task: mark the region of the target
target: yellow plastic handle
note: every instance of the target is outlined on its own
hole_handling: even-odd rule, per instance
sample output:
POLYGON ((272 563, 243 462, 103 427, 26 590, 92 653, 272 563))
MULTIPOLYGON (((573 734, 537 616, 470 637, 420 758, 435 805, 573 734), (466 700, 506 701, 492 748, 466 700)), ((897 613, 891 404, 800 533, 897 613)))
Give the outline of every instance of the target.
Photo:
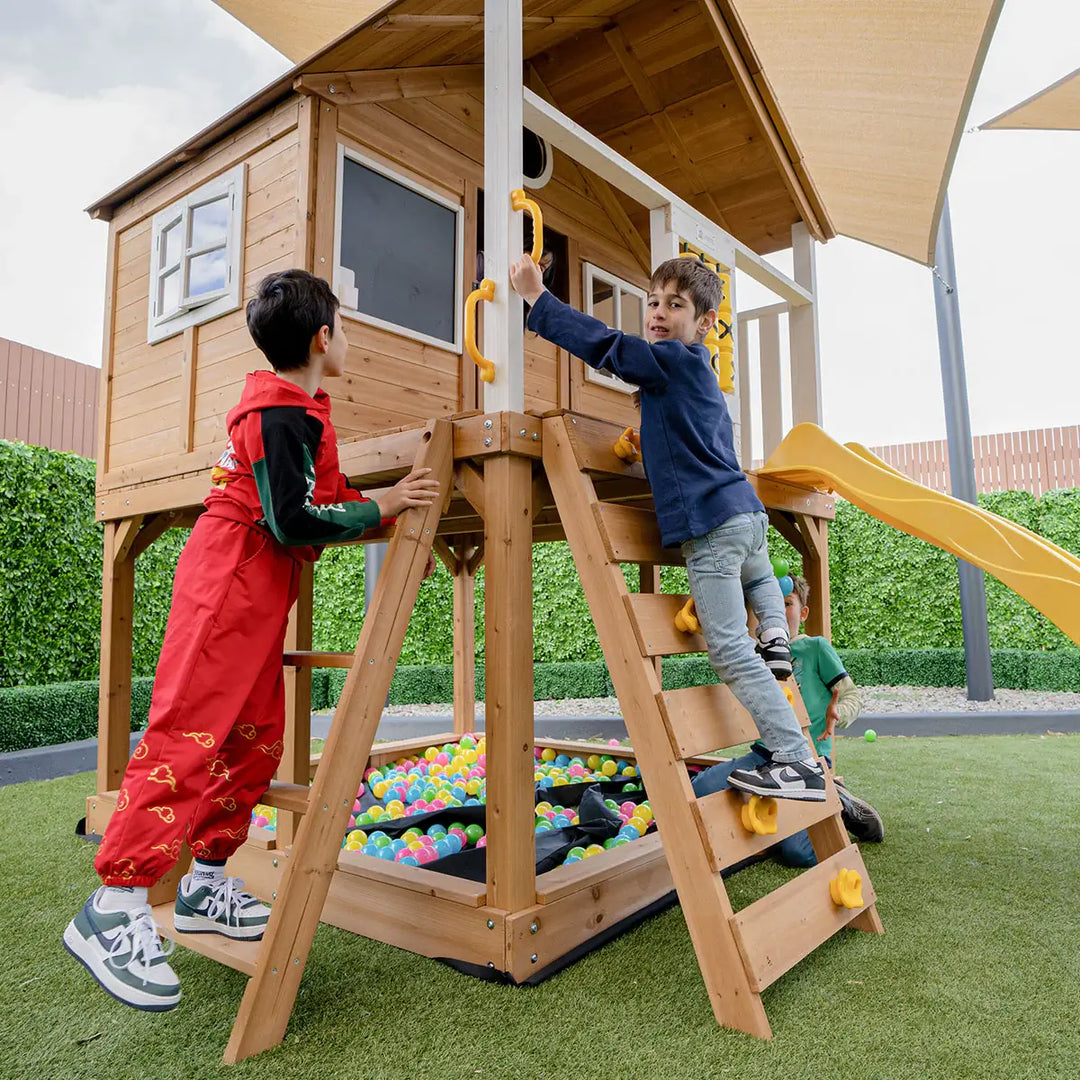
POLYGON ((696 609, 693 598, 690 598, 675 616, 674 624, 677 630, 687 633, 700 633, 701 629, 699 621, 696 616, 696 609))
POLYGON ((495 377, 495 366, 480 353, 476 343, 476 310, 478 303, 482 300, 490 301, 494 300, 496 284, 493 280, 484 278, 478 287, 472 291, 466 299, 465 312, 465 347, 469 356, 480 369, 480 377, 483 382, 493 382, 495 377))
POLYGON ((531 257, 534 263, 539 265, 543 249, 543 217, 541 209, 536 202, 526 197, 525 192, 521 189, 515 189, 511 192, 512 208, 516 211, 524 211, 530 214, 533 220, 533 242, 531 257))

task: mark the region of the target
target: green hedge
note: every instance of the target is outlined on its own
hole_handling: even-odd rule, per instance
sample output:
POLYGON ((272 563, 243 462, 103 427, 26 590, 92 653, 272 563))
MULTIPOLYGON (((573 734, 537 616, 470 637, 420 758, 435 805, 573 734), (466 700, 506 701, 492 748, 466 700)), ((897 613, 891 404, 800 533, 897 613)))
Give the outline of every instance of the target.
MULTIPOLYGON (((98 684, 95 680, 39 686, 0 688, 0 753, 95 737, 97 733, 98 684)), ((963 649, 840 650, 841 659, 856 682, 863 685, 963 686, 966 682, 963 649)), ((1080 650, 1072 649, 1054 653, 1005 649, 991 651, 995 687, 1080 692, 1080 650)), ((534 696, 537 701, 611 696, 615 693, 605 663, 600 660, 534 664, 534 696)), ((390 704, 448 704, 453 697, 453 673, 450 665, 398 665, 389 694, 390 704)), ((663 688, 668 690, 717 682, 705 655, 666 658, 663 665, 663 688)), ((316 669, 312 679, 312 709, 321 710, 337 705, 347 673, 344 669, 316 669)), ((131 718, 132 731, 145 726, 149 709, 152 679, 133 679, 131 718)), ((485 689, 483 663, 477 663, 476 697, 482 701, 485 689)))
MULTIPOLYGON (((0 518, 0 687, 95 679, 98 666, 102 529, 93 519, 94 464, 76 456, 0 441, 0 488, 7 510, 0 518)), ((884 650, 962 647, 962 636, 955 559, 934 547, 892 529, 839 499, 836 520, 829 533, 833 636, 838 648, 884 650)), ((534 659, 539 663, 572 663, 601 660, 601 652, 573 562, 565 544, 541 544, 534 547, 534 659)), ((314 648, 352 651, 363 623, 364 553, 360 546, 327 549, 315 570, 314 648)), ((152 676, 164 631, 174 567, 186 535, 176 529, 157 541, 137 562, 134 624, 133 675, 152 676)), ((452 585, 443 566, 422 586, 400 659, 402 665, 437 666, 451 663, 452 585)), ((1080 490, 1050 492, 1038 499, 1022 491, 980 497, 981 504, 1080 554, 1080 490)), ((1071 648, 1072 643, 1035 610, 1000 583, 986 579, 992 647, 1001 650, 1058 650, 1071 648)), ((483 568, 477 578, 477 656, 484 657, 483 568)), ((686 591, 685 570, 665 567, 661 578, 665 592, 686 591)), ((770 548, 799 567, 797 554, 773 531, 770 548)), ((944 669, 926 668, 935 680, 954 677, 944 669)), ((414 694, 432 694, 422 679, 414 694)), ((634 584, 636 571, 626 567, 627 579, 634 584)))

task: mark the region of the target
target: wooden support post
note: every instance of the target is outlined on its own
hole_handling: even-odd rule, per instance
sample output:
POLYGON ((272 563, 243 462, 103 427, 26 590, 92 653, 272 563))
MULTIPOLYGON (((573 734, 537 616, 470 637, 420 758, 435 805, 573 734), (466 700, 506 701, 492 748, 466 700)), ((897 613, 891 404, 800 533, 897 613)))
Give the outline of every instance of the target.
POLYGON ((485 653, 487 768, 487 895, 489 905, 513 912, 535 904, 533 758, 533 690, 531 461, 524 457, 501 455, 485 459, 485 547, 487 564, 485 578, 485 653))
POLYGON ((821 636, 831 639, 830 589, 828 557, 828 521, 803 515, 797 515, 796 520, 806 545, 804 557, 803 574, 810 587, 810 612, 806 626, 807 634, 821 636))
MULTIPOLYGON (((276 774, 279 781, 307 786, 310 774, 311 741, 311 702, 312 668, 288 666, 284 670, 285 708, 284 752, 276 774)), ((313 595, 314 563, 303 562, 300 574, 298 598, 291 611, 285 641, 285 651, 310 651, 312 647, 313 595)), ((298 824, 297 816, 291 811, 279 810, 277 821, 277 846, 283 848, 292 843, 298 824)))
POLYGON ((471 545, 462 544, 457 548, 453 585, 453 685, 454 731, 457 735, 475 731, 475 569, 471 567, 468 556, 471 550, 471 545))
POLYGON ((98 791, 118 789, 130 756, 131 704, 131 671, 133 638, 134 560, 131 556, 117 560, 116 552, 124 522, 108 521, 105 526, 103 557, 103 576, 100 655, 97 784, 98 791))

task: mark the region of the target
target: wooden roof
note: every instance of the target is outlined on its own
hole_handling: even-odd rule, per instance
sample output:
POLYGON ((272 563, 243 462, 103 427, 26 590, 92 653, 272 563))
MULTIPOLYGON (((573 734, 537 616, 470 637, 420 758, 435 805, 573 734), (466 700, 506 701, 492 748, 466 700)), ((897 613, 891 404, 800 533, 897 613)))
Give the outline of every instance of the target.
MULTIPOLYGON (((790 226, 801 219, 819 240, 843 232, 926 262, 930 261, 944 186, 988 36, 1003 0, 930 0, 911 15, 911 4, 891 0, 523 0, 526 85, 761 254, 790 246, 790 226)), ((301 20, 291 0, 216 0, 286 54, 297 59, 319 35, 340 34, 287 75, 90 209, 106 217, 116 205, 290 90, 295 80, 347 72, 483 64, 483 0, 307 0, 301 20)), ((643 223, 642 209, 624 199, 626 212, 643 223)), ((482 93, 474 91, 470 110, 482 109, 482 93)))
POLYGON ((1048 87, 980 126, 982 130, 1032 129, 1055 130, 1080 130, 1080 69, 1077 69, 1048 87))

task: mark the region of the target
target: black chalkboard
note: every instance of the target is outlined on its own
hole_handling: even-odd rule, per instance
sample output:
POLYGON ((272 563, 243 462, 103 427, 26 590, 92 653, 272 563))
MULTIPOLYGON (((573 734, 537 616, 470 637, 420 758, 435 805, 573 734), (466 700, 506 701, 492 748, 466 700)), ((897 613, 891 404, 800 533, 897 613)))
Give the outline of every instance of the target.
POLYGON ((341 265, 354 271, 359 311, 447 342, 455 340, 455 288, 458 278, 456 212, 347 157, 344 161, 342 201, 341 265))

